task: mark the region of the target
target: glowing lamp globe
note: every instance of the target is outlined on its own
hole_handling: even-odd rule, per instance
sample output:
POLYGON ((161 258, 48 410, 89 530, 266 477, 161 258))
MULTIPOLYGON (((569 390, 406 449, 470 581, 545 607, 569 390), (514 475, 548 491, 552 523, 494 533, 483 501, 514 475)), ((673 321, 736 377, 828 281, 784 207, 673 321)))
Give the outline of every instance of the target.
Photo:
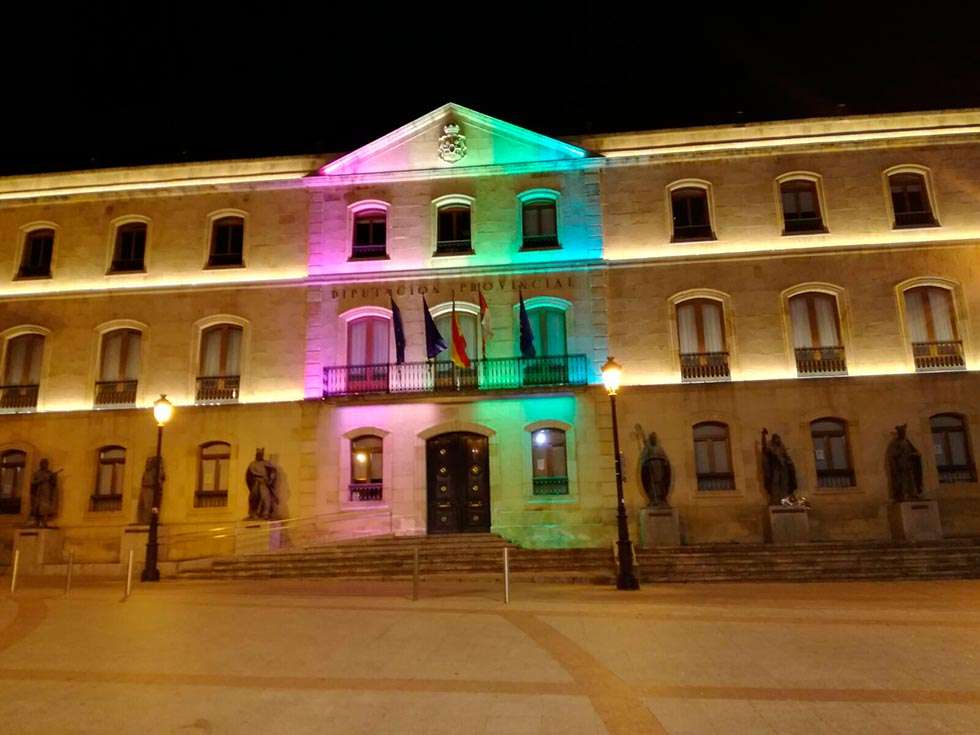
POLYGON ((603 383, 609 395, 616 395, 619 389, 622 373, 622 368, 612 357, 608 357, 606 362, 601 369, 603 383))
POLYGON ((157 422, 158 426, 164 426, 171 418, 173 414, 173 404, 166 398, 166 394, 161 394, 160 398, 153 403, 153 415, 157 422))

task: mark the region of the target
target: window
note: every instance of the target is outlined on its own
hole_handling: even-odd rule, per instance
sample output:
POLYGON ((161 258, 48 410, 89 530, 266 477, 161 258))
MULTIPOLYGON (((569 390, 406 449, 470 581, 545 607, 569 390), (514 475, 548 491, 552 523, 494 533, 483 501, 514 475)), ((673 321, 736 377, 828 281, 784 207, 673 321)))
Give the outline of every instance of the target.
POLYGON ((463 205, 448 205, 439 208, 437 212, 437 233, 436 254, 467 254, 472 252, 471 233, 471 211, 469 206, 463 205))
POLYGON ((561 357, 567 354, 565 315, 564 309, 550 307, 531 307, 527 313, 534 337, 536 353, 538 357, 561 357))
POLYGON ((386 391, 388 387, 389 333, 391 329, 389 319, 377 316, 366 316, 351 320, 348 324, 348 390, 355 392, 371 392, 386 391))
POLYGON ((456 318, 466 343, 466 353, 471 361, 471 368, 457 367, 451 360, 449 344, 451 343, 452 330, 451 326, 452 312, 443 313, 433 318, 437 328, 447 344, 447 348, 436 356, 434 368, 434 388, 455 390, 478 387, 477 367, 474 361, 480 358, 480 346, 477 316, 473 314, 457 311, 456 318))
POLYGON ((386 212, 382 210, 367 210, 354 213, 352 258, 361 258, 382 257, 386 255, 386 212))
POLYGON ((855 477, 851 460, 846 421, 835 418, 822 418, 811 422, 810 428, 813 445, 818 487, 825 488, 833 488, 850 487, 855 485, 855 477))
POLYGON ((841 375, 847 372, 844 350, 841 342, 837 299, 831 294, 815 292, 797 294, 789 299, 795 356, 798 374, 802 376, 819 375, 841 375))
POLYGON ((44 335, 29 333, 8 339, 6 343, 3 384, 0 388, 0 409, 34 409, 37 404, 44 340, 44 335))
POLYGON ((921 286, 904 290, 904 298, 906 325, 913 352, 916 369, 920 371, 936 371, 965 369, 965 360, 961 341, 958 335, 952 292, 948 289, 935 286, 921 286))
POLYGON ((934 454, 940 483, 977 482, 977 476, 965 420, 963 416, 958 414, 938 414, 930 417, 930 423, 934 454))
POLYGON ((381 437, 370 435, 355 438, 351 442, 351 480, 349 491, 351 501, 381 501, 383 493, 383 441, 381 437))
POLYGON ((208 262, 208 267, 235 266, 243 266, 243 260, 244 218, 236 216, 229 216, 215 219, 212 224, 211 244, 208 262))
POLYGON ((717 300, 706 298, 695 298, 679 303, 676 308, 676 312, 682 381, 707 381, 728 380, 730 376, 728 353, 726 347, 723 303, 717 300))
POLYGON ((201 337, 199 376, 197 380, 197 402, 223 402, 234 401, 238 399, 240 383, 240 366, 243 329, 239 326, 230 324, 219 324, 203 330, 201 337))
POLYGON ((9 514, 16 515, 21 512, 21 496, 25 481, 26 453, 19 450, 8 450, 0 454, 0 514, 9 514))
POLYGON ((727 424, 719 422, 704 422, 696 424, 693 428, 694 447, 698 490, 716 490, 733 489, 735 486, 730 454, 729 430, 727 424))
POLYGON ((671 205, 673 221, 673 241, 714 239, 710 221, 710 216, 707 190, 700 187, 682 187, 671 191, 671 205))
POLYGON ((20 267, 18 273, 18 278, 51 277, 51 264, 55 231, 49 228, 31 230, 26 234, 20 267))
POLYGON ((228 493, 229 465, 231 445, 220 440, 199 445, 199 463, 198 484, 194 502, 194 507, 223 507, 227 505, 228 493))
POLYGON ((140 362, 141 333, 134 329, 118 329, 105 333, 102 338, 100 372, 96 387, 95 405, 100 406, 131 406, 135 404, 140 362))
POLYGON ((821 232, 825 231, 820 208, 817 184, 814 180, 796 179, 780 183, 780 196, 782 204, 784 224, 784 234, 821 232))
POLYGON ((110 273, 135 272, 144 271, 144 260, 147 231, 147 224, 140 222, 134 222, 121 225, 117 228, 112 262, 110 268, 110 273))
POLYGON ((528 249, 558 247, 557 231, 557 209, 555 200, 533 200, 523 204, 522 211, 523 249, 528 249))
POLYGON ((889 175, 888 179, 892 202, 895 228, 929 226, 937 225, 930 203, 925 176, 921 173, 909 172, 902 172, 889 175))
POLYGON ((532 480, 533 494, 542 496, 567 495, 569 491, 566 444, 566 432, 556 428, 542 428, 531 432, 532 448, 532 480))
POLYGON ((98 465, 95 488, 90 501, 90 511, 119 511, 122 506, 122 496, 126 451, 122 446, 107 446, 98 450, 98 465))

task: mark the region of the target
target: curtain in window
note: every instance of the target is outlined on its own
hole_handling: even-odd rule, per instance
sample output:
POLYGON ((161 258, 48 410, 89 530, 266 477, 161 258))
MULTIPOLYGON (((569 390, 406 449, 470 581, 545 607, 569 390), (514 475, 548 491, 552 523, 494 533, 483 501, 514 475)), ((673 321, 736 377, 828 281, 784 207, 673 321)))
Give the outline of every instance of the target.
MULTIPOLYGON (((474 315, 457 311, 456 314, 460 329, 465 339, 467 355, 473 360, 479 358, 479 341, 477 325, 477 319, 474 315)), ((451 313, 445 313, 434 319, 439 332, 448 341, 451 331, 451 313)), ((438 361, 450 361, 450 351, 448 347, 434 358, 438 361)))
POLYGON ((560 356, 566 354, 565 316, 563 311, 555 309, 542 309, 540 313, 544 328, 545 339, 540 341, 543 350, 542 354, 548 356, 560 356))
POLYGON ((720 352, 724 351, 723 318, 721 304, 714 302, 702 302, 702 309, 704 329, 705 352, 720 352))
POLYGON ((677 308, 678 331, 680 346, 680 352, 683 354, 692 354, 700 352, 700 348, 698 336, 697 321, 695 312, 696 304, 680 304, 677 308))
POLYGON ((213 329, 205 332, 202 338, 202 343, 203 357, 201 362, 202 376, 217 376, 221 375, 221 354, 222 330, 218 329, 213 329))
POLYGON ((226 358, 224 367, 225 375, 240 375, 240 361, 242 330, 239 328, 231 328, 226 331, 227 338, 226 353, 226 358))
POLYGON ((100 380, 105 381, 138 380, 139 371, 141 333, 133 331, 120 330, 106 334, 103 339, 103 351, 100 380), (125 362, 122 361, 125 353, 125 362))
POLYGON ((927 328, 924 303, 920 289, 911 289, 905 292, 906 319, 908 332, 911 342, 918 343, 930 341, 927 328))
POLYGON ((390 327, 388 319, 377 317, 366 317, 357 319, 349 323, 348 330, 348 365, 354 366, 361 365, 383 365, 388 363, 388 344, 390 327))
POLYGON ((816 295, 814 302, 819 334, 819 347, 836 347, 841 345, 838 334, 838 319, 834 297, 826 294, 816 295))
POLYGON ((956 337, 953 322, 952 304, 949 290, 932 287, 926 290, 933 323, 935 341, 943 342, 954 341, 956 337))
POLYGON ((43 342, 43 336, 35 334, 26 334, 11 339, 7 345, 7 352, 4 385, 37 385, 40 381, 40 367, 43 342))

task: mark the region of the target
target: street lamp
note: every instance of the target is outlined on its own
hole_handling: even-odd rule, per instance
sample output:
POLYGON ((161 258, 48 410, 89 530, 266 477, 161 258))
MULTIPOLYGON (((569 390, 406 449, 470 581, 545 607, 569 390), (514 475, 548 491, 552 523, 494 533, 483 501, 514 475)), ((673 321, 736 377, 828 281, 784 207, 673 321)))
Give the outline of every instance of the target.
POLYGON ((617 590, 639 590, 639 582, 633 567, 633 556, 624 497, 622 465, 619 441, 616 399, 620 384, 622 368, 612 357, 609 357, 601 369, 603 382, 610 397, 614 451, 618 509, 617 513, 618 531, 617 547, 618 551, 619 567, 617 578, 617 590))
POLYGON ((158 556, 158 540, 159 510, 161 502, 162 488, 162 444, 163 428, 173 415, 173 404, 167 399, 165 394, 161 394, 160 398, 153 404, 153 414, 158 427, 157 435, 156 458, 153 499, 144 566, 141 576, 142 582, 159 581, 160 575, 157 564, 158 556))

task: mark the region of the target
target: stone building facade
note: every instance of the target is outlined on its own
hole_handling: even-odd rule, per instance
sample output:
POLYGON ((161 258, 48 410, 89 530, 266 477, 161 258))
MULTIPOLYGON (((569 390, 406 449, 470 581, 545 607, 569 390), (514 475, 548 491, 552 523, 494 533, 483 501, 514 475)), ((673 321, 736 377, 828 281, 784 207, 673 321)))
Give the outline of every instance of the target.
POLYGON ((280 517, 310 521, 325 539, 371 533, 414 534, 488 529, 530 546, 606 545, 616 533, 611 417, 598 370, 609 353, 625 366, 620 408, 628 506, 634 513, 646 503, 639 481, 640 431, 656 431, 674 466, 672 496, 687 543, 763 540, 767 498, 760 479, 760 431, 780 433, 795 460, 801 492, 810 499, 814 540, 887 539, 889 494, 883 456, 894 426, 905 423, 923 458, 926 489, 937 500, 949 535, 980 533, 975 437, 980 405, 977 363, 980 260, 980 111, 860 117, 597 136, 559 142, 451 103, 347 155, 179 165, 0 178, 0 338, 3 342, 0 435, 0 541, 8 551, 16 528, 27 520, 30 475, 45 456, 60 473, 64 549, 87 561, 118 561, 124 531, 135 523, 144 463, 156 447, 151 402, 164 392, 177 407, 164 435, 165 485, 161 519, 167 532, 196 540, 164 547, 169 559, 230 550, 206 531, 238 523, 249 512, 244 470, 259 446, 280 470, 280 517), (455 314, 471 366, 455 365, 446 351, 427 361, 423 299, 447 343, 455 314), (400 311, 406 353, 399 363, 392 304, 400 311), (522 320, 533 336, 534 356, 521 347, 522 320))

